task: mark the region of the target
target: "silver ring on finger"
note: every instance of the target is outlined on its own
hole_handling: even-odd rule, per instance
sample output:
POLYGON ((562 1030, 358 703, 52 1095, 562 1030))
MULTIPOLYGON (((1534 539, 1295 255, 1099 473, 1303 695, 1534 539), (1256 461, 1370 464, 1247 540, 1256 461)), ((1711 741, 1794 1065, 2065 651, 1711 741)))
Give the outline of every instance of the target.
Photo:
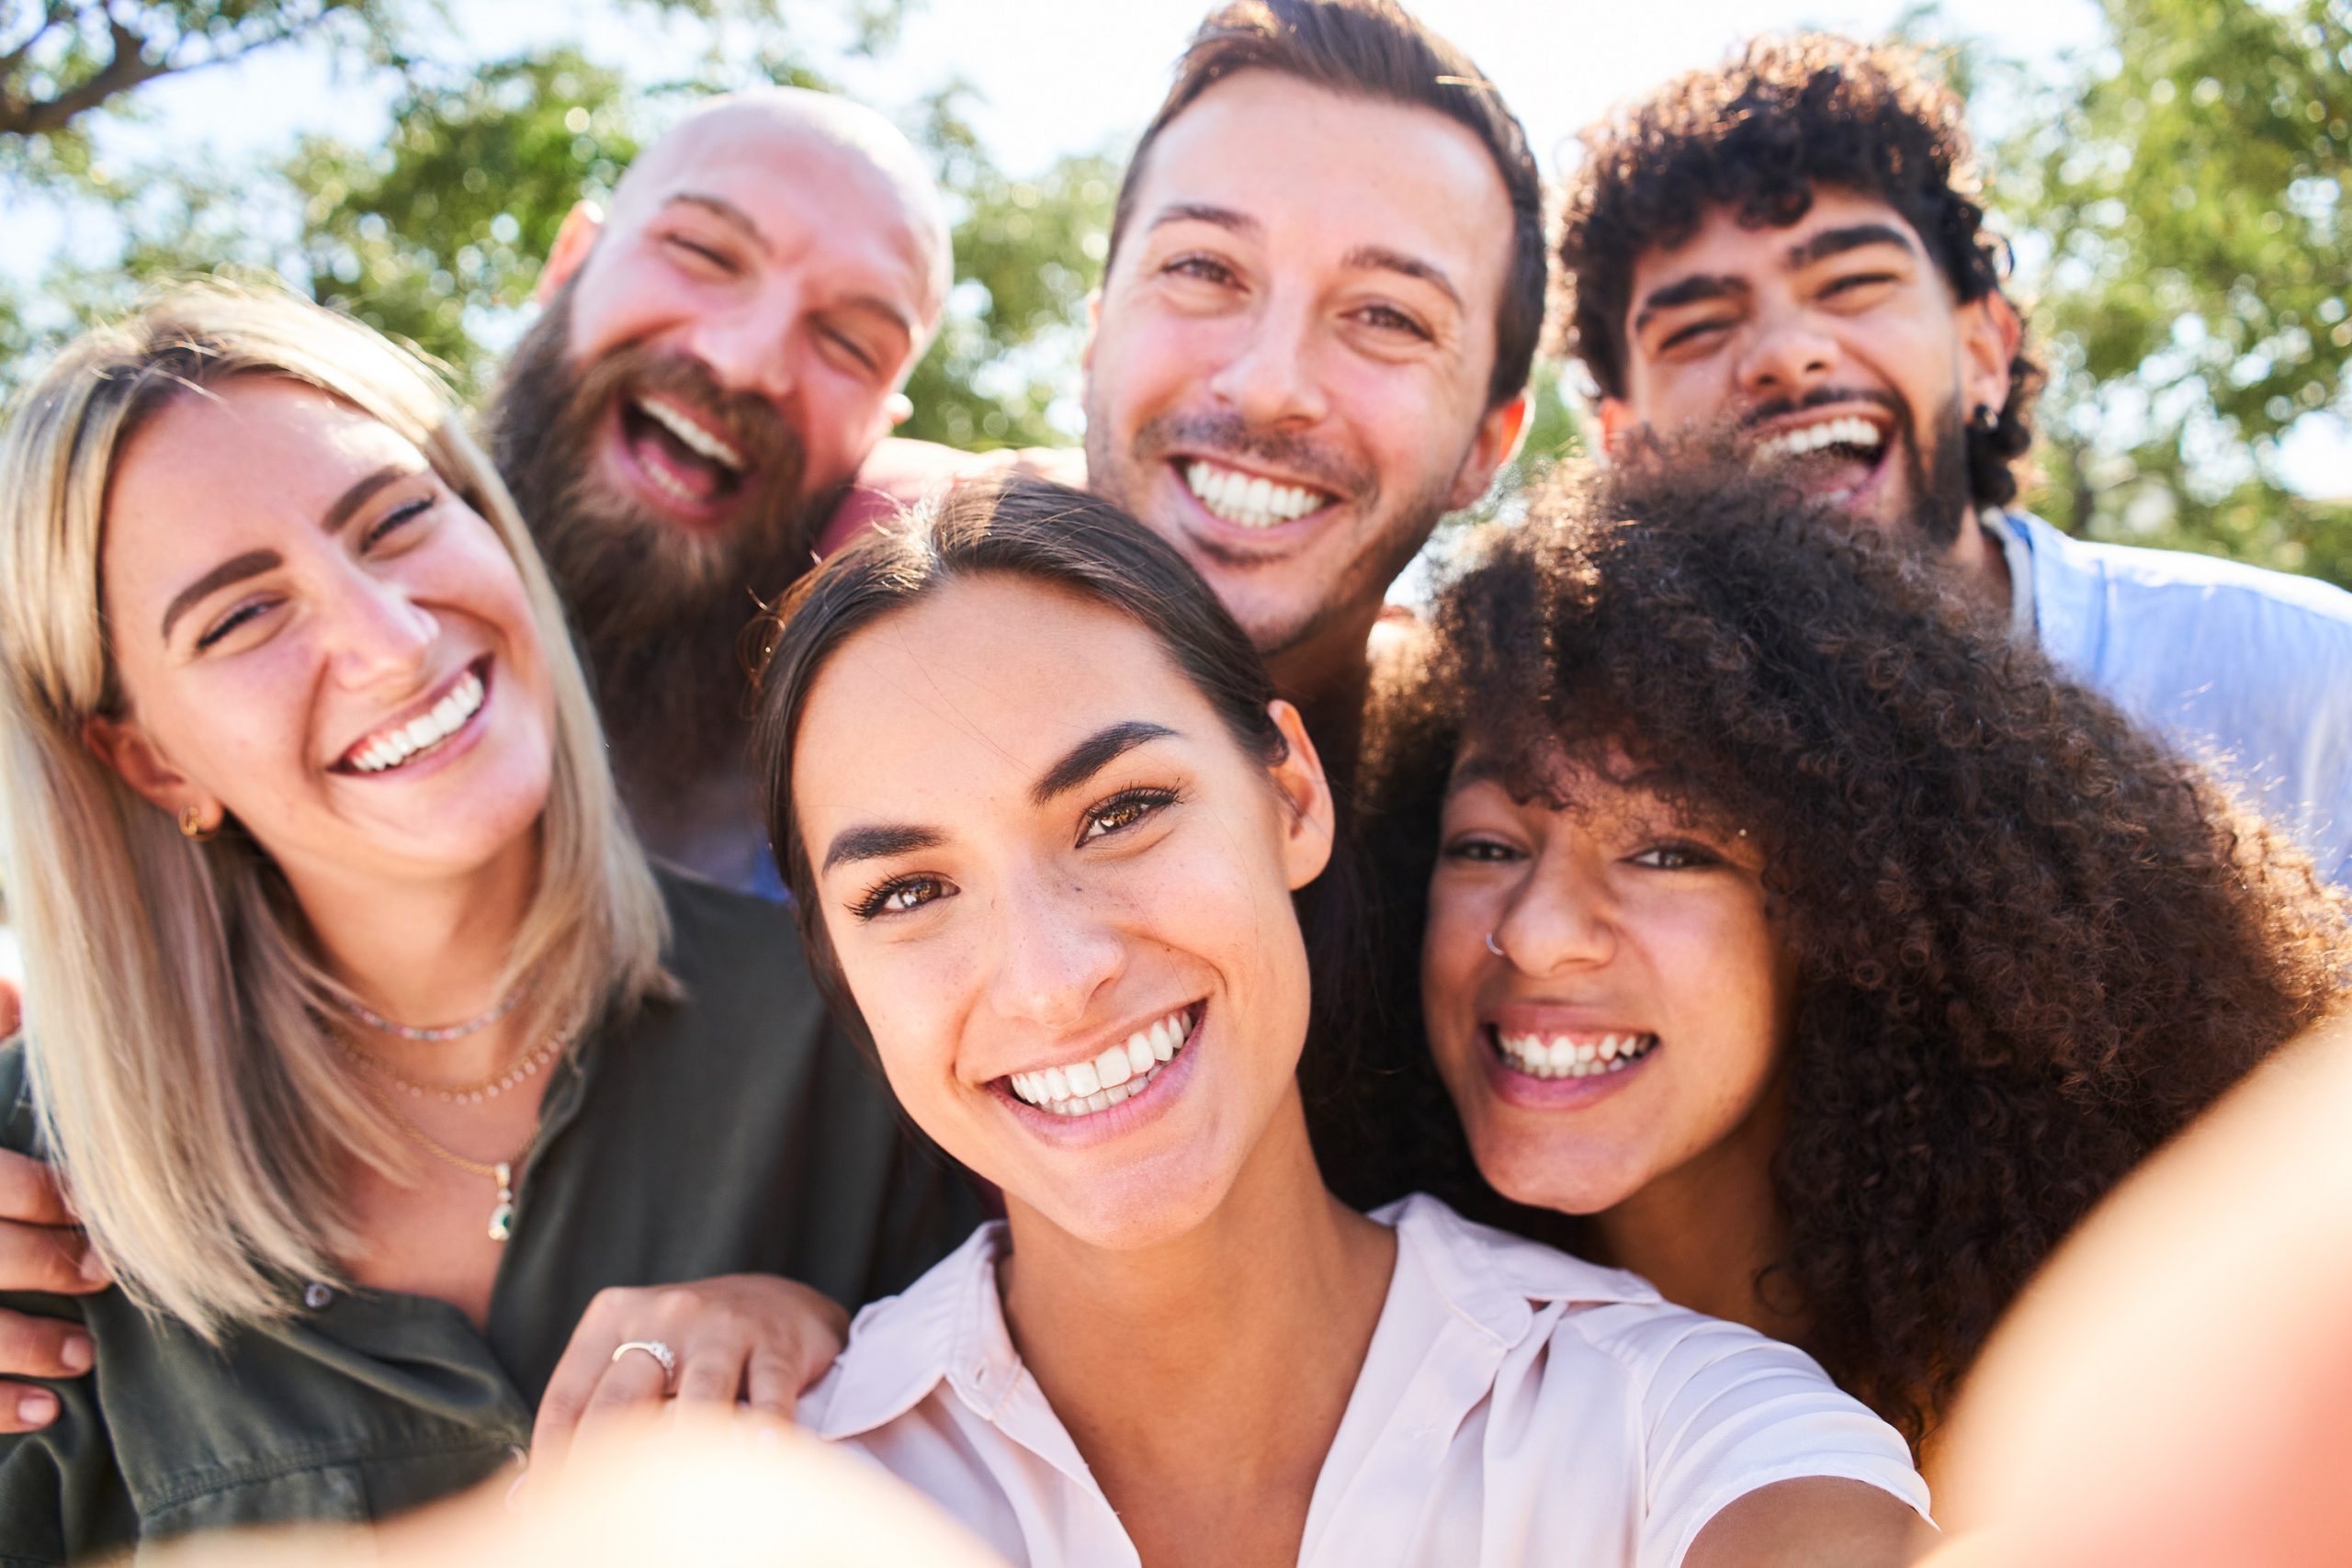
POLYGON ((673 1348, 662 1340, 630 1340, 620 1345, 612 1354, 611 1362, 616 1363, 632 1351, 642 1352, 653 1358, 662 1367, 663 1377, 663 1392, 665 1396, 670 1393, 676 1371, 677 1359, 673 1348))

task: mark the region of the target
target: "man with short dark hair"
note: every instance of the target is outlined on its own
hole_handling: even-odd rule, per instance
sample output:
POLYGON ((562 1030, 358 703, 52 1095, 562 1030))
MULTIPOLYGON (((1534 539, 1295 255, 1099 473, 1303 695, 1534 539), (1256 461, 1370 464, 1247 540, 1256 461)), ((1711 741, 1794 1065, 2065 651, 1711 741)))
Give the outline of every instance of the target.
POLYGON ((1635 450, 1638 433, 1730 426, 1755 454, 1872 525, 1910 534, 1940 557, 1957 588, 2039 643, 2056 666, 2186 749, 2212 759, 2256 806, 2299 834, 2330 878, 2352 874, 2352 596, 2323 583, 2204 557, 2074 540, 2014 506, 2040 373, 2001 285, 2007 249, 1986 231, 1961 103, 1900 51, 1815 35, 1755 40, 1724 67, 1683 75, 1585 132, 1588 158, 1565 192, 1559 248, 1566 343, 1598 383, 1601 430, 1612 453, 1635 450))
POLYGON ((1211 13, 1195 34, 1124 176, 1085 360, 1088 481, 1175 544, 1233 609, 1335 761, 1351 748, 1365 680, 1365 649, 1387 588, 1445 513, 1477 500, 1524 431, 1526 382, 1543 317, 1545 269, 1539 179, 1521 129, 1477 66, 1390 0, 1240 0, 1211 13))

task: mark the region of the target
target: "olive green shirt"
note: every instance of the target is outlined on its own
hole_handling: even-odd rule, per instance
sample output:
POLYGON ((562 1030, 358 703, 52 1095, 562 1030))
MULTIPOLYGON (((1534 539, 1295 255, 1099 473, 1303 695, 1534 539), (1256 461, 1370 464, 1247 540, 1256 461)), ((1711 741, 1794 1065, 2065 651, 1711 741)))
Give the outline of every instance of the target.
MULTIPOLYGON (((515 1464, 528 1440, 535 1404, 589 1301, 599 1290, 757 1271, 804 1280, 851 1306, 899 1289, 948 1252, 980 1218, 978 1200, 961 1174, 907 1129, 880 1076, 826 1020, 786 910, 677 876, 663 877, 674 937, 667 962, 684 996, 583 1039, 552 1072, 482 1335, 454 1306, 435 1299, 311 1283, 298 1288, 300 1309, 279 1324, 236 1331, 216 1350, 174 1322, 149 1319, 115 1290, 90 1298, 0 1297, 0 1305, 84 1321, 96 1344, 94 1373, 53 1383, 62 1414, 43 1432, 0 1438, 0 1565, 48 1565, 195 1530, 288 1521, 366 1521, 445 1495, 515 1464)), ((36 1149, 20 1044, 0 1049, 0 1143, 36 1149)))

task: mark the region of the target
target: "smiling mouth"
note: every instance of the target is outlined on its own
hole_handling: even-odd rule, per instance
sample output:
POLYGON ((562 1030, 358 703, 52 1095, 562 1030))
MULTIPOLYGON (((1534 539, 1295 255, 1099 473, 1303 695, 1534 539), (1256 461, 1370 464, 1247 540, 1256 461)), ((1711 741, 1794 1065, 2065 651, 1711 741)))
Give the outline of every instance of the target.
POLYGON ((467 666, 424 710, 402 721, 378 728, 353 744, 333 766, 333 771, 372 776, 394 772, 436 751, 465 727, 486 704, 491 669, 490 656, 485 655, 467 666))
POLYGON ((1336 497, 1314 488, 1278 482, 1204 458, 1184 458, 1175 462, 1180 477, 1205 511, 1223 521, 1249 529, 1266 529, 1295 521, 1333 504, 1336 497))
POLYGON ((1653 1053, 1660 1043, 1657 1035, 1644 1032, 1505 1033, 1492 1024, 1486 1029, 1490 1047, 1510 1069, 1540 1079, 1594 1077, 1619 1072, 1653 1053))
POLYGON ((660 494, 684 506, 699 509, 723 504, 740 491, 750 473, 750 462, 741 449, 673 400, 655 395, 623 394, 618 404, 619 435, 637 465, 660 494))
POLYGON ((1195 1003, 1169 1014, 1091 1059, 1035 1071, 1011 1074, 1000 1081, 1022 1102, 1058 1117, 1080 1117, 1105 1111, 1142 1092, 1192 1041, 1204 1010, 1204 1003, 1195 1003))
POLYGON ((1890 433, 1876 421, 1849 413, 1779 429, 1755 441, 1750 451, 1758 463, 1783 466, 1796 474, 1807 488, 1834 498, 1858 490, 1876 473, 1890 446, 1890 433))

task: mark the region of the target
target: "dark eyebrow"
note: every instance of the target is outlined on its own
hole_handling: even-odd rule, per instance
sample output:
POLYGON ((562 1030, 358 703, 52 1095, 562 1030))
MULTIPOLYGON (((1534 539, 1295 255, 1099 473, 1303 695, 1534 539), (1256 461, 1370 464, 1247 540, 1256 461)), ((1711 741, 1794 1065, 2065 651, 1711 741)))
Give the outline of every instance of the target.
POLYGON ((1208 223, 1248 237, 1255 237, 1263 233, 1263 225, 1257 220, 1242 212, 1208 204, 1178 202, 1169 205, 1156 213, 1148 228, 1154 230, 1170 222, 1195 221, 1208 223))
POLYGON ((1916 250, 1909 239, 1899 230, 1885 223, 1871 222, 1820 231, 1789 249, 1789 261, 1792 268, 1802 268, 1853 249, 1880 244, 1891 244, 1910 253, 1916 250))
POLYGON ((829 847, 820 874, 829 873, 842 863, 884 858, 937 845, 944 840, 937 829, 910 825, 878 825, 851 828, 835 836, 829 847))
POLYGON ((1444 794, 1448 796, 1471 784, 1487 782, 1502 782, 1512 768, 1505 760, 1489 752, 1480 751, 1463 759, 1455 766, 1446 784, 1444 794))
POLYGON ((425 470, 414 465, 394 463, 386 465, 354 483, 322 513, 320 525, 323 532, 334 536, 375 494, 386 486, 425 470))
POLYGON ((188 609, 222 587, 260 574, 282 565, 282 557, 273 549, 245 552, 220 564, 181 591, 167 606, 162 619, 162 637, 167 640, 175 625, 188 609))
POLYGON ((1633 331, 1637 333, 1656 312, 1701 301, 1745 296, 1750 289, 1743 280, 1729 276, 1699 274, 1683 278, 1655 290, 1644 300, 1633 321, 1633 331))
POLYGON ((1178 732, 1160 725, 1145 721, 1128 721, 1109 726, 1080 741, 1041 776, 1029 792, 1034 804, 1043 806, 1082 783, 1126 751, 1153 739, 1176 736, 1178 732))
POLYGON ((664 207, 682 203, 700 208, 718 219, 742 232, 752 242, 764 247, 765 240, 757 224, 744 209, 723 197, 701 192, 684 191, 672 194, 663 203, 664 207))
POLYGON ((1342 259, 1342 266, 1351 270, 1372 270, 1395 272, 1430 284, 1441 290, 1459 308, 1463 307, 1462 296, 1447 275, 1434 265, 1390 249, 1375 245, 1354 247, 1342 259))

